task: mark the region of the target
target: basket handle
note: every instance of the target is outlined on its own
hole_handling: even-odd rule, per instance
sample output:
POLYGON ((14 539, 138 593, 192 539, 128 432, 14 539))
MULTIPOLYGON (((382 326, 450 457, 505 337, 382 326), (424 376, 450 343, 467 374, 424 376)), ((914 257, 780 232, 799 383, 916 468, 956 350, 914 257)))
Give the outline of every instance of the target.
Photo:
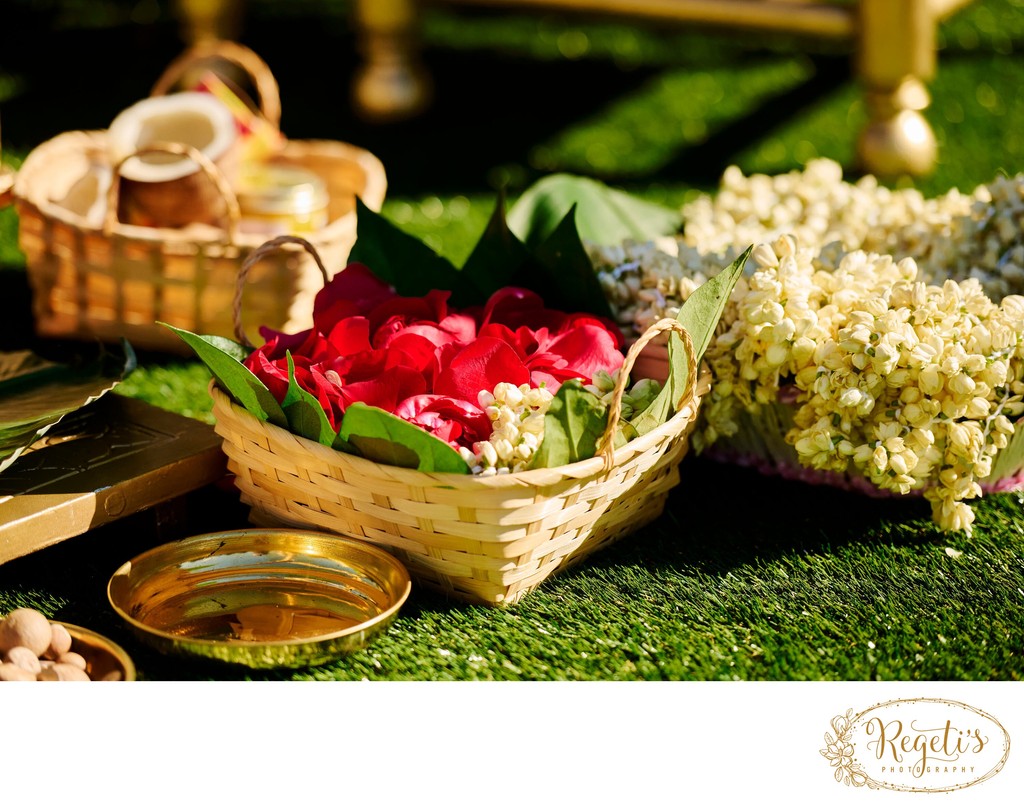
POLYGON ((13 190, 16 174, 0 165, 0 210, 13 203, 13 190))
POLYGON ((694 346, 689 332, 677 319, 665 317, 655 322, 630 346, 620 371, 609 408, 606 428, 597 445, 597 453, 603 457, 606 472, 610 472, 614 467, 614 437, 622 412, 622 399, 635 361, 645 346, 659 335, 667 331, 675 331, 681 337, 688 361, 688 370, 686 387, 675 407, 677 411, 694 398, 697 382, 698 368, 694 346))
POLYGON ((151 90, 151 96, 165 95, 184 75, 188 69, 199 62, 213 58, 221 58, 243 69, 252 79, 257 90, 260 115, 280 132, 281 109, 279 87, 268 66, 255 52, 240 44, 225 40, 204 40, 189 48, 170 63, 151 90))
POLYGON ((320 271, 325 285, 329 282, 330 277, 317 250, 312 243, 301 237, 292 235, 280 235, 264 243, 250 252, 242 263, 237 277, 236 288, 233 303, 234 328, 237 341, 249 349, 254 347, 244 332, 241 320, 241 312, 243 291, 249 271, 257 262, 282 245, 291 243, 300 245, 312 256, 320 271))
POLYGON ((118 222, 118 209, 120 186, 118 179, 122 166, 129 160, 144 153, 169 153, 187 157, 195 161, 214 184, 226 203, 226 230, 230 243, 236 243, 237 228, 241 215, 238 200, 228 181, 214 163, 205 155, 196 148, 184 144, 169 142, 155 142, 139 148, 118 160, 113 167, 113 178, 107 191, 107 207, 103 227, 105 236, 109 237, 118 222))

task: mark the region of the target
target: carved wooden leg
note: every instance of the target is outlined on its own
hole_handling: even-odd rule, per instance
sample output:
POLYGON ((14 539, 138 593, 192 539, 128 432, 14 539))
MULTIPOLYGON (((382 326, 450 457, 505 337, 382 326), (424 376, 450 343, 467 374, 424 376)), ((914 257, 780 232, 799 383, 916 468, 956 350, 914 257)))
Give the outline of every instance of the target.
POLYGON ((238 38, 241 20, 243 0, 175 0, 176 12, 182 27, 182 38, 188 46, 211 39, 233 40, 238 38))
POLYGON ((858 141, 858 157, 864 170, 882 177, 893 178, 903 175, 923 175, 933 170, 937 149, 934 134, 921 112, 931 101, 925 82, 934 75, 936 57, 935 38, 937 21, 929 0, 860 0, 859 9, 860 18, 857 68, 863 85, 868 122, 858 141))
POLYGON ((417 114, 429 104, 432 94, 431 82, 427 71, 419 59, 419 12, 416 0, 359 0, 354 4, 355 20, 363 62, 355 77, 352 90, 356 112, 364 118, 379 121, 397 120, 417 114))

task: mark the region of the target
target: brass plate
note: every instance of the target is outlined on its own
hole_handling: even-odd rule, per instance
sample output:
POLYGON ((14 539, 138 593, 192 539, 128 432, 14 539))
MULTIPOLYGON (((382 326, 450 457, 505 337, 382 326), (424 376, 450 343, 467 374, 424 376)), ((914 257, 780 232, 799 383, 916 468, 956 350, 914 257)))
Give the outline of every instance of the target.
POLYGON ((169 501, 223 478, 227 472, 221 439, 208 424, 112 392, 62 419, 0 475, 0 564, 158 504, 169 501))
POLYGON ((396 558, 374 545, 335 534, 306 530, 276 529, 245 529, 198 535, 158 546, 121 565, 108 583, 108 598, 114 609, 144 641, 162 652, 211 659, 255 668, 302 667, 326 663, 365 646, 392 622, 411 592, 410 574, 396 558))
POLYGON ((110 639, 83 627, 63 622, 59 622, 68 630, 72 640, 71 650, 85 658, 87 665, 86 670, 92 681, 135 681, 137 676, 135 665, 131 658, 124 649, 110 639))

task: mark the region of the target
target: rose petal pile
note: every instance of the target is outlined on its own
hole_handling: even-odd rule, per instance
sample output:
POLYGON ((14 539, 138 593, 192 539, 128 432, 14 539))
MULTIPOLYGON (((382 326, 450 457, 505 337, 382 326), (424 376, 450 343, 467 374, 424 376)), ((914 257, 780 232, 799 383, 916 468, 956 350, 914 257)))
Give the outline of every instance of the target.
POLYGON ((261 327, 264 343, 243 362, 263 382, 280 403, 288 390, 290 355, 296 383, 317 399, 336 431, 348 406, 358 402, 377 407, 420 427, 459 450, 489 439, 494 425, 480 399, 481 391, 494 391, 500 384, 529 389, 543 389, 553 395, 565 380, 576 379, 588 385, 599 372, 612 373, 623 364, 623 333, 613 321, 585 313, 567 313, 547 308, 539 295, 525 288, 507 287, 498 290, 481 306, 457 310, 449 304, 450 291, 433 290, 423 297, 403 297, 362 263, 350 263, 315 296, 312 328, 292 334, 261 327))

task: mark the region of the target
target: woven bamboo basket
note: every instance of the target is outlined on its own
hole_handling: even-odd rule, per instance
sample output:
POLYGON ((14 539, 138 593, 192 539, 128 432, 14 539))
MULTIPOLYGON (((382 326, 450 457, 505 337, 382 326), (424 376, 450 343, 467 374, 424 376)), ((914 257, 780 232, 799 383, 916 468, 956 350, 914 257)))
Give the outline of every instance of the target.
POLYGON ((13 187, 15 176, 15 172, 12 170, 0 165, 0 208, 9 204, 11 191, 13 187))
MULTIPOLYGON (((25 255, 37 334, 45 337, 115 341, 123 337, 139 348, 187 354, 187 348, 162 322, 199 333, 229 336, 235 331, 231 304, 241 263, 267 238, 265 234, 242 231, 237 200, 229 181, 196 150, 178 143, 152 143, 134 154, 160 150, 195 160, 226 202, 223 225, 194 224, 179 228, 136 226, 118 220, 119 181, 109 181, 102 217, 66 204, 76 184, 110 171, 114 177, 127 158, 110 164, 106 130, 65 132, 38 146, 27 156, 15 179, 11 196, 19 216, 19 243, 25 255)), ((380 210, 386 191, 386 175, 381 161, 369 151, 350 144, 327 140, 289 140, 284 137, 268 163, 304 168, 319 175, 328 189, 328 224, 308 236, 329 267, 342 268, 356 236, 356 196, 372 209, 380 210)), ((253 328, 263 324, 287 331, 311 325, 312 300, 321 283, 317 266, 303 250, 287 248, 266 256, 250 271, 244 327, 253 328)), ((260 114, 276 126, 281 112, 276 83, 265 64, 249 50, 234 43, 216 43, 196 47, 175 60, 154 87, 154 95, 165 93, 188 68, 218 56, 252 73, 260 95, 260 114)))
POLYGON ((215 424, 242 502, 250 507, 249 521, 260 526, 302 526, 364 539, 397 555, 420 585, 464 602, 497 606, 511 606, 550 577, 660 517, 670 490, 680 482, 678 465, 687 452, 688 440, 709 382, 708 373, 697 374, 692 342, 686 329, 673 318, 656 322, 628 351, 596 457, 567 465, 487 477, 429 472, 378 463, 326 447, 258 419, 236 404, 212 381, 210 386, 215 424), (621 415, 621 401, 633 363, 648 341, 669 330, 679 332, 689 360, 688 382, 673 417, 656 429, 614 450, 611 439, 621 415))

